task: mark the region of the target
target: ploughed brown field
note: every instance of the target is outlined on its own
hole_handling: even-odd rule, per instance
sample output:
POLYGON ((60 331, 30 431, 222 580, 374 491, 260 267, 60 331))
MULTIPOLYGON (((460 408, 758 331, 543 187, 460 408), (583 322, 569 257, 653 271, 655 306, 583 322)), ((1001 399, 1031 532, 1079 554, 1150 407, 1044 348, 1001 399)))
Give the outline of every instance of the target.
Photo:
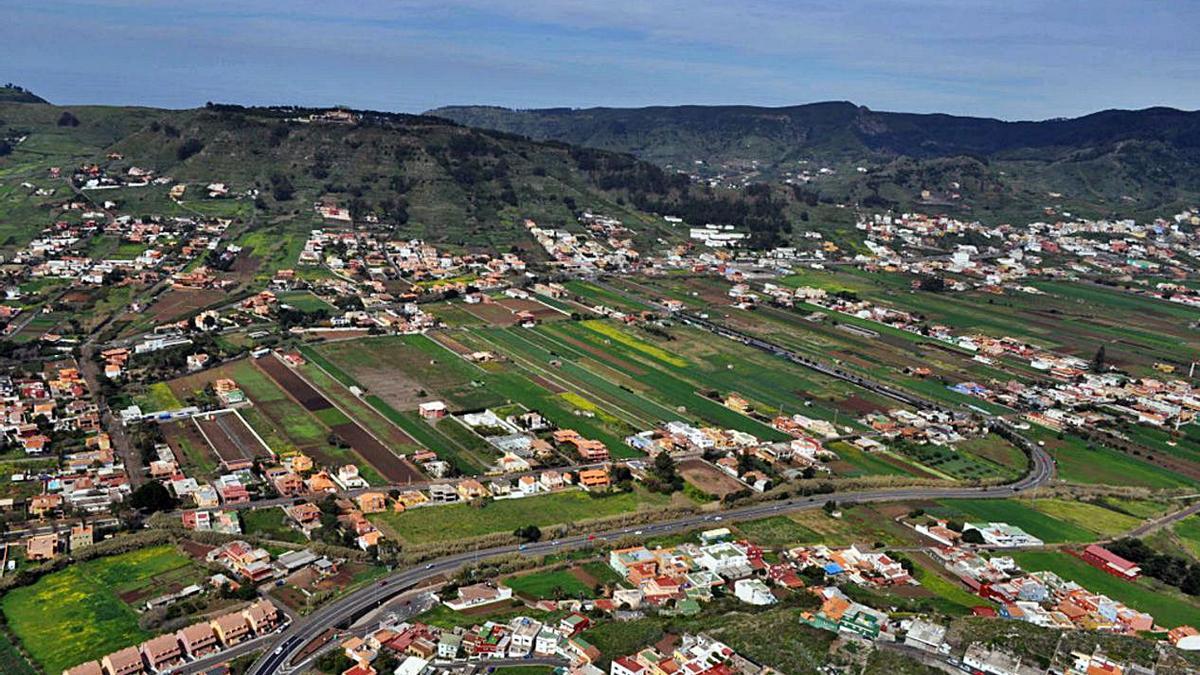
MULTIPOLYGON (((423 481, 425 477, 412 464, 387 448, 356 422, 332 426, 331 429, 391 483, 402 484, 423 481)), ((255 365, 268 375, 286 392, 308 411, 315 412, 333 408, 333 404, 324 396, 283 363, 274 357, 266 357, 254 360, 255 365)))

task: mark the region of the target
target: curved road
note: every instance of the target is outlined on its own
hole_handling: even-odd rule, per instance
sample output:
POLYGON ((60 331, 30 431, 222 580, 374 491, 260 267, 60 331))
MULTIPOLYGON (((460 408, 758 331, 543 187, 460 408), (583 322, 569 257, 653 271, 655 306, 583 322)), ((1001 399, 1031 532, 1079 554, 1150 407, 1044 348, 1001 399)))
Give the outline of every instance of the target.
POLYGON ((273 651, 254 664, 250 671, 251 675, 270 675, 286 671, 286 665, 298 651, 328 628, 355 620, 422 582, 437 576, 451 574, 470 562, 492 556, 516 553, 534 556, 601 543, 627 535, 656 536, 693 529, 718 522, 752 520, 772 515, 818 508, 830 497, 844 503, 886 502, 927 499, 1006 498, 1041 485, 1052 478, 1054 467, 1049 456, 1037 447, 1031 451, 1031 471, 1024 477, 1011 485, 992 487, 932 488, 905 488, 839 493, 761 503, 713 514, 700 514, 647 525, 518 546, 508 545, 443 557, 422 566, 398 571, 376 583, 359 589, 321 608, 308 616, 299 618, 278 637, 273 651))

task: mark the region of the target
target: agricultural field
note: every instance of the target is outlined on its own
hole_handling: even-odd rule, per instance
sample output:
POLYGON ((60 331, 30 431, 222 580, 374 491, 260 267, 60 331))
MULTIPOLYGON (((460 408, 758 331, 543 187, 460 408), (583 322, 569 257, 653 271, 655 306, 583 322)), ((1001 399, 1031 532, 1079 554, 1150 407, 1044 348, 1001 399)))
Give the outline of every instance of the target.
POLYGON ((1158 623, 1168 628, 1193 623, 1200 614, 1200 600, 1183 595, 1176 590, 1150 579, 1143 578, 1133 582, 1117 578, 1065 552, 1045 550, 1043 551, 1015 551, 1012 556, 1024 571, 1049 570, 1068 580, 1075 581, 1089 590, 1107 595, 1136 609, 1153 615, 1158 623))
MULTIPOLYGON (((291 396, 252 360, 242 359, 203 372, 173 380, 168 384, 177 397, 196 395, 215 379, 226 377, 234 379, 254 405, 239 409, 239 414, 277 456, 302 451, 324 466, 357 465, 363 478, 373 485, 387 484, 389 478, 357 452, 355 443, 387 453, 379 455, 386 461, 399 462, 399 457, 384 449, 363 431, 361 438, 354 430, 360 428, 332 406, 316 391, 301 382, 291 396), (352 447, 343 447, 330 442, 334 432, 352 447), (304 400, 313 406, 313 410, 305 409, 304 400)), ((396 476, 408 475, 392 472, 396 476)))
MULTIPOLYGON (((1077 542, 1089 542, 1096 538, 1096 531, 1049 515, 1036 508, 1032 502, 1024 500, 968 500, 943 501, 940 508, 929 511, 936 515, 971 522, 1004 522, 1016 526, 1048 543, 1077 542)), ((1121 514, 1113 514, 1114 519, 1121 514)))
POLYGON ((503 581, 504 585, 512 589, 515 594, 534 599, 586 598, 593 596, 593 588, 567 568, 563 570, 542 571, 511 577, 503 581))
POLYGON ((476 537, 497 533, 507 533, 527 525, 542 527, 565 523, 577 523, 645 510, 667 507, 674 500, 688 500, 681 496, 668 497, 641 491, 594 497, 583 491, 571 490, 544 495, 494 501, 481 508, 462 503, 413 509, 400 513, 391 512, 375 514, 368 517, 387 534, 412 545, 476 537))
POLYGON ((257 509, 246 509, 239 511, 240 518, 243 531, 246 535, 263 537, 271 540, 302 544, 309 540, 300 532, 288 525, 288 520, 282 508, 270 507, 257 509))
POLYGON ((137 614, 131 605, 203 578, 201 570, 172 546, 157 546, 76 564, 45 576, 32 585, 11 590, 0 601, 0 607, 11 629, 34 659, 46 672, 57 672, 152 637, 138 626, 137 614))
POLYGON ((1177 523, 1173 528, 1173 532, 1183 546, 1195 560, 1200 560, 1200 515, 1193 515, 1177 523))
POLYGON ((165 410, 174 410, 184 406, 166 382, 158 382, 148 386, 145 393, 135 397, 135 401, 144 412, 155 412, 165 410))

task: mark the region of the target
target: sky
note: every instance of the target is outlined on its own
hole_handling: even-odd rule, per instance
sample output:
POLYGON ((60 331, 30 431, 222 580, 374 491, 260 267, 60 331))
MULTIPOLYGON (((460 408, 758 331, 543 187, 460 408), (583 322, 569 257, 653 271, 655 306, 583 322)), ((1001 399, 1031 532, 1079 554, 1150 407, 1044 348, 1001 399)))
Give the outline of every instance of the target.
POLYGON ((54 0, 47 2, 0 0, 0 80, 18 83, 57 104, 91 103, 186 108, 210 101, 251 105, 294 104, 418 112, 442 105, 483 104, 520 108, 710 104, 788 105, 845 99, 878 110, 947 113, 1018 119, 1077 116, 1104 109, 1164 105, 1191 110, 1200 108, 1200 2, 1193 0, 841 0, 813 2, 806 0, 287 0, 54 0))

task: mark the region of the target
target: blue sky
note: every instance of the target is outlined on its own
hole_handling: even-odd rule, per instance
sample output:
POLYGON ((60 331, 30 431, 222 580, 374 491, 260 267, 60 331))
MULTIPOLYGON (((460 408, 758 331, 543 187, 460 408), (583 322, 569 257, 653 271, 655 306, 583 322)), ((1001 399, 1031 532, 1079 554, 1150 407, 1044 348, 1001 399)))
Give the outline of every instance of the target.
POLYGON ((1200 1, 846 0, 835 1, 729 0, 708 3, 679 0, 292 0, 285 2, 210 0, 59 0, 37 3, 0 0, 0 80, 22 84, 56 103, 95 103, 190 107, 210 101, 262 104, 337 105, 414 112, 445 104, 490 104, 514 107, 727 104, 786 105, 825 100, 848 100, 882 110, 955 113, 1022 119, 1080 115, 1102 109, 1163 105, 1200 109, 1200 1))

